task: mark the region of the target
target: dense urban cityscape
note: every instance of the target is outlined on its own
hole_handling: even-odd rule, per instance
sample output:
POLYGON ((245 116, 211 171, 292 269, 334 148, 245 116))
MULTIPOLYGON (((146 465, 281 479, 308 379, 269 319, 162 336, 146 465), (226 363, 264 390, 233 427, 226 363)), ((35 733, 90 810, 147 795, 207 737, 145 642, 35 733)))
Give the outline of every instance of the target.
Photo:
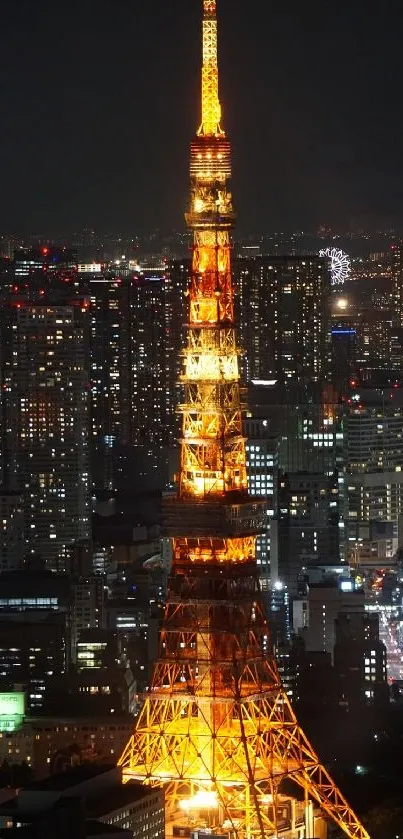
POLYGON ((0 835, 94 837, 109 839, 341 839, 401 839, 403 820, 403 242, 403 228, 346 220, 345 230, 322 223, 315 231, 259 229, 237 235, 231 190, 231 147, 224 131, 218 85, 216 0, 199 0, 202 23, 201 122, 190 148, 190 195, 185 216, 187 230, 63 230, 0 230, 0 835))

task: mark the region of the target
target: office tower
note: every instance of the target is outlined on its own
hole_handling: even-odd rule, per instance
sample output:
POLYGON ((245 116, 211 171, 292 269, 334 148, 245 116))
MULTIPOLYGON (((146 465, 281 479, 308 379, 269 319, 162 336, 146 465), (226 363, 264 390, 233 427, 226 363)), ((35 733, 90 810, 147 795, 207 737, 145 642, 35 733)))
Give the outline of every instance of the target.
POLYGON ((379 615, 374 613, 356 613, 344 612, 338 614, 335 623, 334 664, 339 680, 339 689, 342 701, 350 707, 365 704, 383 704, 389 702, 389 689, 387 681, 386 647, 379 637, 379 615))
POLYGON ((401 335, 400 330, 396 325, 394 316, 392 312, 380 311, 369 307, 366 311, 359 313, 356 319, 356 328, 357 340, 356 359, 357 369, 362 379, 369 378, 382 371, 395 371, 395 375, 401 371, 401 335))
POLYGON ((268 611, 271 631, 273 643, 276 649, 285 645, 290 641, 291 633, 290 599, 287 587, 278 580, 272 586, 267 597, 268 611))
POLYGON ((100 273, 91 275, 89 283, 90 315, 91 382, 91 407, 92 435, 97 440, 107 437, 126 445, 131 439, 130 396, 130 281, 113 275, 100 273))
POLYGON ((2 356, 2 415, 3 484, 6 488, 21 491, 24 501, 24 537, 26 553, 40 554, 51 569, 64 570, 68 548, 77 541, 88 539, 90 534, 89 477, 89 393, 88 307, 85 300, 70 292, 70 283, 42 293, 32 286, 27 294, 9 297, 3 304, 1 312, 2 356))
POLYGON ((39 562, 34 562, 23 571, 4 572, 0 576, 0 690, 9 692, 17 683, 26 692, 28 709, 33 713, 42 711, 48 699, 49 693, 66 673, 70 658, 70 590, 68 577, 45 570, 39 562))
POLYGON ((343 395, 347 392, 351 378, 354 378, 357 374, 357 329, 352 325, 339 319, 332 323, 331 336, 331 379, 337 393, 343 395))
POLYGON ((342 613, 364 615, 364 608, 365 597, 363 590, 356 590, 352 587, 345 591, 340 581, 332 581, 309 585, 307 603, 307 625, 301 634, 304 640, 307 651, 323 651, 329 653, 333 662, 334 648, 336 637, 336 619, 342 613))
POLYGON ((348 558, 359 565, 377 565, 382 558, 392 557, 401 543, 401 516, 403 509, 403 390, 399 387, 371 387, 370 383, 364 386, 357 383, 352 388, 346 405, 344 423, 345 455, 345 517, 348 558))
POLYGON ((183 288, 182 265, 173 263, 165 268, 143 268, 133 276, 131 291, 131 368, 132 390, 131 399, 132 441, 135 447, 135 454, 141 474, 148 485, 162 487, 168 482, 170 449, 177 446, 179 427, 176 410, 179 392, 177 373, 179 369, 178 358, 182 340, 183 316, 182 292, 183 288))
POLYGON ((305 471, 331 475, 336 469, 341 470, 343 466, 343 458, 342 407, 331 387, 320 387, 314 384, 305 386, 291 385, 285 387, 272 380, 263 381, 255 380, 248 386, 248 420, 265 421, 271 433, 278 435, 278 467, 285 472, 305 471))
MULTIPOLYGON (((126 594, 124 597, 109 597, 106 608, 106 627, 115 632, 120 640, 121 646, 130 661, 130 667, 137 684, 137 688, 139 692, 146 690, 150 684, 149 651, 152 629, 151 611, 148 602, 139 602, 126 594)), ((152 660, 153 664, 157 651, 155 642, 152 646, 154 655, 152 660)))
POLYGON ((133 442, 148 449, 150 456, 167 442, 166 416, 165 371, 165 321, 164 272, 156 272, 139 273, 133 278, 131 306, 132 336, 131 356, 132 360, 132 402, 133 442))
MULTIPOLYGON (((330 277, 327 260, 317 256, 275 256, 237 259, 235 275, 237 285, 241 344, 245 351, 244 364, 249 386, 251 418, 265 419, 273 433, 278 433, 278 466, 285 472, 306 472, 319 481, 335 473, 340 461, 340 433, 335 396, 330 387, 331 360, 330 277)), ((296 593, 296 568, 289 568, 289 547, 285 561, 279 539, 280 529, 284 548, 286 519, 276 505, 272 525, 271 551, 272 583, 279 579, 290 587, 290 595, 296 593)), ((287 541, 291 544, 295 531, 290 530, 287 541)))
POLYGON ((278 562, 278 576, 281 582, 286 585, 291 596, 298 595, 300 575, 314 565, 340 565, 339 531, 340 511, 338 474, 330 476, 314 473, 299 472, 295 473, 279 474, 278 493, 278 516, 272 527, 277 528, 278 562))
POLYGON ((281 383, 303 384, 328 381, 330 369, 330 275, 327 258, 315 256, 279 256, 275 255, 236 260, 235 266, 235 282, 238 289, 239 320, 241 345, 245 351, 244 371, 248 380, 269 380, 274 378, 281 383))
POLYGON ((392 307, 395 314, 396 324, 398 327, 403 328, 403 243, 399 242, 391 246, 392 281, 393 279, 392 300, 392 307))
POLYGON ((368 836, 315 754, 297 722, 279 678, 276 662, 268 645, 268 629, 255 558, 255 538, 264 525, 264 504, 248 494, 238 366, 238 349, 235 335, 230 232, 235 218, 228 186, 231 173, 229 143, 221 127, 218 88, 216 0, 203 0, 202 122, 191 147, 190 173, 191 181, 190 209, 186 217, 194 241, 189 299, 189 322, 184 357, 181 462, 178 497, 165 499, 166 533, 173 538, 173 561, 159 651, 150 688, 136 723, 134 733, 120 759, 125 781, 135 778, 165 785, 167 836, 194 833, 206 826, 214 833, 236 838, 287 835, 313 836, 324 828, 321 812, 313 809, 312 798, 351 838, 368 836), (304 789, 303 803, 281 792, 279 780, 289 776, 304 789))
POLYGON ((76 646, 76 670, 72 672, 69 682, 70 694, 78 700, 79 707, 89 713, 135 713, 137 709, 137 687, 126 656, 123 652, 118 635, 106 629, 91 628, 82 630, 78 638, 76 646))
POLYGON ((133 377, 136 394, 133 398, 133 410, 138 412, 138 422, 135 427, 140 427, 140 436, 134 439, 141 441, 141 429, 147 429, 144 435, 148 441, 153 436, 164 445, 176 445, 179 432, 179 423, 177 417, 177 407, 181 391, 179 382, 180 366, 180 352, 185 346, 186 301, 184 299, 184 291, 187 287, 189 274, 189 263, 185 260, 170 261, 161 269, 143 267, 140 273, 136 275, 133 289, 132 318, 133 326, 138 328, 138 333, 133 336, 133 377), (139 404, 135 406, 137 399, 139 404))
POLYGON ((285 480, 284 487, 280 487, 281 495, 276 490, 270 527, 270 551, 271 583, 279 580, 289 587, 290 595, 296 595, 298 575, 305 563, 300 556, 305 553, 305 561, 319 559, 318 550, 322 561, 338 564, 345 551, 343 523, 341 519, 343 508, 339 499, 343 499, 344 475, 342 407, 337 401, 331 388, 292 386, 284 387, 271 380, 250 384, 248 403, 251 416, 246 422, 252 426, 258 420, 278 438, 275 478, 276 489, 280 472, 285 480), (287 489, 291 484, 293 489, 300 487, 304 492, 306 511, 300 517, 297 510, 299 503, 291 501, 293 496, 297 498, 298 492, 289 493, 287 489), (319 486, 322 492, 317 508, 313 497, 319 486), (297 533, 302 541, 297 549, 297 533), (309 510, 309 521, 303 518, 309 510), (329 525, 328 536, 323 535, 329 525))
POLYGON ((353 378, 358 375, 361 380, 372 377, 386 370, 398 376, 401 372, 402 340, 403 334, 397 314, 398 310, 393 308, 393 301, 389 292, 385 290, 383 294, 378 296, 366 289, 353 288, 347 296, 334 298, 332 309, 332 380, 337 391, 345 393, 349 378, 353 378))
POLYGON ((91 395, 91 446, 92 480, 95 488, 108 491, 115 489, 118 453, 122 446, 126 446, 131 443, 132 424, 131 407, 131 327, 130 317, 131 283, 130 278, 117 276, 100 270, 96 272, 84 272, 80 274, 89 289, 90 311, 91 395))
POLYGON ((247 417, 244 422, 244 430, 246 437, 246 459, 248 486, 250 495, 262 497, 266 500, 266 515, 267 519, 265 532, 258 535, 256 539, 256 561, 261 577, 261 586, 263 590, 269 590, 271 579, 277 580, 278 576, 277 565, 277 553, 274 558, 271 549, 270 529, 271 519, 277 510, 278 441, 278 435, 271 431, 267 420, 247 417))
POLYGON ((22 493, 18 491, 8 490, 0 488, 0 571, 7 571, 16 570, 21 567, 25 551, 24 544, 24 516, 23 512, 24 506, 22 493))
POLYGON ((85 670, 97 670, 105 668, 114 664, 119 656, 120 652, 116 634, 104 629, 90 628, 82 631, 77 643, 76 657, 77 669, 78 672, 85 670))
POLYGON ((32 714, 42 711, 47 700, 47 694, 66 673, 68 654, 67 648, 68 638, 64 616, 57 612, 43 610, 34 614, 19 612, 0 615, 0 666, 1 680, 6 691, 12 689, 15 684, 22 685, 27 692, 27 704, 32 714))
POLYGON ((81 633, 85 630, 93 628, 95 629, 104 627, 104 613, 106 596, 105 585, 105 581, 103 575, 95 574, 82 575, 78 576, 72 580, 71 636, 71 656, 73 661, 75 661, 77 643, 81 633))

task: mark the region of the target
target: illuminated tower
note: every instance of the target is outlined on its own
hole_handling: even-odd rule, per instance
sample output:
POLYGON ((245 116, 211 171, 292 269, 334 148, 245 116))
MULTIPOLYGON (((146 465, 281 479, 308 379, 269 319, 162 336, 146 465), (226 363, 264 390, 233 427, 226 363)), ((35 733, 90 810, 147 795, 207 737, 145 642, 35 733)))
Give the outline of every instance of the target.
POLYGON ((187 347, 184 351, 184 394, 179 497, 165 504, 166 530, 173 539, 173 563, 160 647, 150 687, 133 734, 120 760, 126 781, 132 778, 165 785, 167 836, 182 835, 205 828, 233 839, 260 839, 271 836, 325 836, 321 811, 333 818, 349 837, 365 838, 367 834, 328 775, 300 728, 282 686, 271 650, 259 587, 255 553, 256 535, 264 528, 264 504, 248 496, 238 368, 238 352, 235 339, 230 261, 230 232, 234 218, 228 183, 230 176, 230 147, 219 122, 221 115, 218 93, 216 0, 204 0, 203 39, 202 122, 191 148, 191 199, 187 222, 194 235, 187 347), (281 782, 288 777, 302 789, 299 801, 281 793, 281 782), (322 808, 314 810, 312 800, 322 808))

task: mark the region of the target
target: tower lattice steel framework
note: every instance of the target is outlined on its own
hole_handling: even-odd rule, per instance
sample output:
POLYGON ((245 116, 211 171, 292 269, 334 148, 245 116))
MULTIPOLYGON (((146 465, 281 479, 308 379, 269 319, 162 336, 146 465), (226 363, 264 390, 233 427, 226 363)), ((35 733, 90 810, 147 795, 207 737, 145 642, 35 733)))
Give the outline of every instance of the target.
POLYGON ((262 530, 265 514, 264 505, 248 495, 238 367, 238 350, 235 338, 230 233, 234 220, 231 193, 227 190, 230 177, 230 145, 222 129, 218 87, 216 0, 204 0, 202 94, 202 123, 191 146, 191 196, 187 222, 194 235, 187 347, 184 352, 184 395, 179 496, 165 503, 166 532, 173 538, 173 563, 158 657, 150 687, 131 738, 120 759, 126 781, 133 778, 166 785, 167 824, 206 825, 237 839, 282 835, 282 801, 280 786, 285 778, 293 779, 302 789, 304 823, 293 827, 293 836, 314 835, 312 800, 352 838, 368 839, 368 835, 334 783, 299 726, 282 685, 268 642, 269 632, 260 593, 255 556, 255 537, 262 530))

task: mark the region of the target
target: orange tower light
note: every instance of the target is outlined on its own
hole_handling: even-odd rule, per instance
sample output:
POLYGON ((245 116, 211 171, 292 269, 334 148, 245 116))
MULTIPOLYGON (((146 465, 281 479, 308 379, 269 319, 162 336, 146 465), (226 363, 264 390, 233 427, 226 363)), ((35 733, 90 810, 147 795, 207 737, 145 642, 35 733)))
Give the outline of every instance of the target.
POLYGON ((120 759, 125 781, 132 778, 165 786, 167 836, 190 836, 192 830, 212 832, 233 839, 263 839, 269 837, 325 837, 324 815, 330 816, 350 838, 368 839, 368 835, 323 766, 300 728, 283 687, 271 649, 255 559, 255 540, 266 524, 264 504, 248 496, 238 363, 239 353, 235 339, 230 234, 235 217, 228 185, 231 174, 230 145, 221 126, 221 110, 218 95, 216 0, 203 0, 202 121, 191 147, 191 195, 187 223, 194 235, 187 346, 184 352, 181 458, 179 497, 165 501, 166 533, 173 539, 173 561, 159 651, 150 687, 131 738, 120 759), (295 799, 281 791, 284 779, 293 780, 302 793, 295 799))

